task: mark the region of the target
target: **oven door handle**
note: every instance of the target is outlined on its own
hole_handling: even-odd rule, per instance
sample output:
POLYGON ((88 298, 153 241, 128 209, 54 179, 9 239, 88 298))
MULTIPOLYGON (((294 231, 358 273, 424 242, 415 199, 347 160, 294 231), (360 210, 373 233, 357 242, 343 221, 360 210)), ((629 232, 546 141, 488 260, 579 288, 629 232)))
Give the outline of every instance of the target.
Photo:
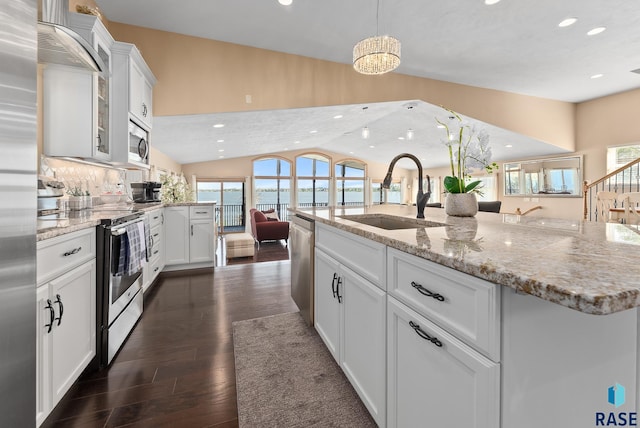
POLYGON ((117 229, 113 230, 112 228, 111 233, 111 235, 114 236, 119 236, 124 234, 125 232, 126 234, 126 228, 121 228, 123 229, 117 229))

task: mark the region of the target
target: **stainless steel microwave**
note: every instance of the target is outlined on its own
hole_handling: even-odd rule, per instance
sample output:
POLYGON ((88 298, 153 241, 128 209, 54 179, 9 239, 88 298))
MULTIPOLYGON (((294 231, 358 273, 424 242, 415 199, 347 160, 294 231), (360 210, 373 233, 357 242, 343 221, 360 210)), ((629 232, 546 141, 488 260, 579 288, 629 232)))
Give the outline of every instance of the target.
POLYGON ((149 146, 148 139, 149 133, 144 129, 132 121, 129 121, 129 143, 128 158, 130 162, 140 163, 145 165, 149 165, 149 146))

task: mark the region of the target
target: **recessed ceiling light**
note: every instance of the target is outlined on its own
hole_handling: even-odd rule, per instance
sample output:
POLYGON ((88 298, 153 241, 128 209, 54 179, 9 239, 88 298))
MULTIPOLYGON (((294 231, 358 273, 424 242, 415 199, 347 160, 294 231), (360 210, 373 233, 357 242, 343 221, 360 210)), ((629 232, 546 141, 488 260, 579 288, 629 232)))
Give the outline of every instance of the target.
POLYGON ((218 139, 217 141, 218 143, 222 143, 226 140, 222 139, 218 139))
POLYGON ((213 127, 216 128, 221 128, 225 126, 224 124, 218 123, 219 124, 214 124, 213 127))
POLYGON ((278 0, 278 2, 282 5, 283 5, 287 6, 292 4, 292 0, 278 0))
POLYGON ((363 139, 368 139, 370 135, 370 131, 368 127, 366 127, 366 126, 362 128, 361 134, 363 139))
POLYGON ((375 146, 374 145, 370 145, 369 148, 375 148, 375 146))
POLYGON ((301 142, 299 141, 294 141, 294 144, 298 144, 301 142))
POLYGON ((407 131, 406 136, 407 140, 412 140, 414 136, 414 132, 413 129, 409 128, 407 131))
POLYGON ((576 21, 577 23, 577 18, 568 18, 566 19, 565 19, 558 24, 559 27, 567 27, 574 24, 576 21))
POLYGON ((224 155, 220 155, 219 157, 220 159, 224 158, 224 155))
POLYGON ((354 154, 354 152, 352 151, 350 152, 348 153, 350 154, 354 154))
POLYGON ((317 130, 312 130, 311 129, 310 134, 314 134, 318 132, 317 130))
POLYGON ((399 139, 397 140, 404 140, 405 138, 401 136, 397 138, 399 139))
POLYGON ((485 4, 488 5, 493 5, 499 2, 501 0, 485 0, 485 4))
POLYGON ((514 146, 512 144, 508 144, 504 146, 507 148, 511 148, 514 146))
POLYGON ((603 77, 603 74, 596 74, 594 75, 593 75, 589 78, 593 79, 597 79, 603 77))
POLYGON ((224 152, 224 149, 220 149, 217 151, 221 152, 224 152))
POLYGON ((339 119, 343 118, 343 115, 339 114, 337 116, 336 114, 333 118, 335 119, 339 119))
POLYGON ((597 27, 587 32, 588 37, 589 36, 591 36, 599 34, 605 31, 606 29, 606 27, 597 27))
POLYGON ((284 148, 284 151, 288 151, 289 149, 288 148, 284 148))

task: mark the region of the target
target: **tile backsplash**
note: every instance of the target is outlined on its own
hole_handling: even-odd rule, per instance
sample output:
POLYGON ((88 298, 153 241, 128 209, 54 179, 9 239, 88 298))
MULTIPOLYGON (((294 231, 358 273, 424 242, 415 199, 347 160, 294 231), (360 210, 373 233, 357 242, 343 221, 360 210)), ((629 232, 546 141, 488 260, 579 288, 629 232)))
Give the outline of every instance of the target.
POLYGON ((94 164, 85 163, 41 156, 40 161, 40 175, 54 178, 64 184, 67 191, 74 189, 79 189, 84 193, 88 192, 92 196, 99 196, 104 194, 125 193, 131 195, 129 182, 145 180, 148 173, 147 171, 129 170, 94 164))

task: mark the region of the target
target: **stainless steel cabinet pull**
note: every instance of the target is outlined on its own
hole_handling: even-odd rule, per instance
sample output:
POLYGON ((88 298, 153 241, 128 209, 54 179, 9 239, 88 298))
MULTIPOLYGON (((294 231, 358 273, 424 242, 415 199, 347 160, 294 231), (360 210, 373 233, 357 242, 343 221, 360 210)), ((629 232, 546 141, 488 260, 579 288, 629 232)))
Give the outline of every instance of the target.
POLYGON ((157 254, 158 254, 159 250, 155 250, 153 253, 154 255, 157 254))
POLYGON ((339 288, 342 283, 342 278, 338 276, 338 280, 336 286, 336 292, 339 304, 340 303, 342 303, 342 297, 340 294, 339 288))
POLYGON ((79 248, 74 248, 73 250, 63 253, 63 256, 66 257, 76 254, 82 250, 82 247, 77 247, 79 248))
POLYGON ((48 324, 44 324, 46 325, 44 326, 48 328, 47 333, 50 333, 52 330, 53 324, 55 320, 55 312, 50 299, 47 299, 47 306, 44 308, 49 310, 50 312, 50 319, 48 324))
POLYGON ((441 341, 435 337, 433 337, 428 334, 421 329, 420 326, 412 321, 410 321, 409 324, 419 336, 428 341, 432 343, 438 347, 442 347, 443 345, 441 341))
POLYGON ((208 212, 206 211, 196 211, 196 214, 208 214, 208 212))
POLYGON ((162 212, 161 217, 161 224, 164 224, 164 215, 162 212))
POLYGON ((192 237, 194 233, 194 227, 195 226, 191 225, 191 233, 192 237))
POLYGON ((333 297, 335 298, 337 297, 337 293, 336 291, 335 284, 338 277, 336 272, 335 274, 334 272, 332 283, 332 289, 333 297))
POLYGON ((423 287, 423 286, 412 281, 411 284, 417 291, 426 296, 431 297, 441 302, 445 301, 445 300, 444 296, 440 295, 441 294, 431 292, 431 291, 423 287))
POLYGON ((59 317, 53 319, 58 321, 58 327, 61 323, 62 317, 63 316, 64 308, 63 304, 61 300, 61 297, 58 293, 56 296, 56 301, 53 303, 58 303, 59 305, 59 317))

